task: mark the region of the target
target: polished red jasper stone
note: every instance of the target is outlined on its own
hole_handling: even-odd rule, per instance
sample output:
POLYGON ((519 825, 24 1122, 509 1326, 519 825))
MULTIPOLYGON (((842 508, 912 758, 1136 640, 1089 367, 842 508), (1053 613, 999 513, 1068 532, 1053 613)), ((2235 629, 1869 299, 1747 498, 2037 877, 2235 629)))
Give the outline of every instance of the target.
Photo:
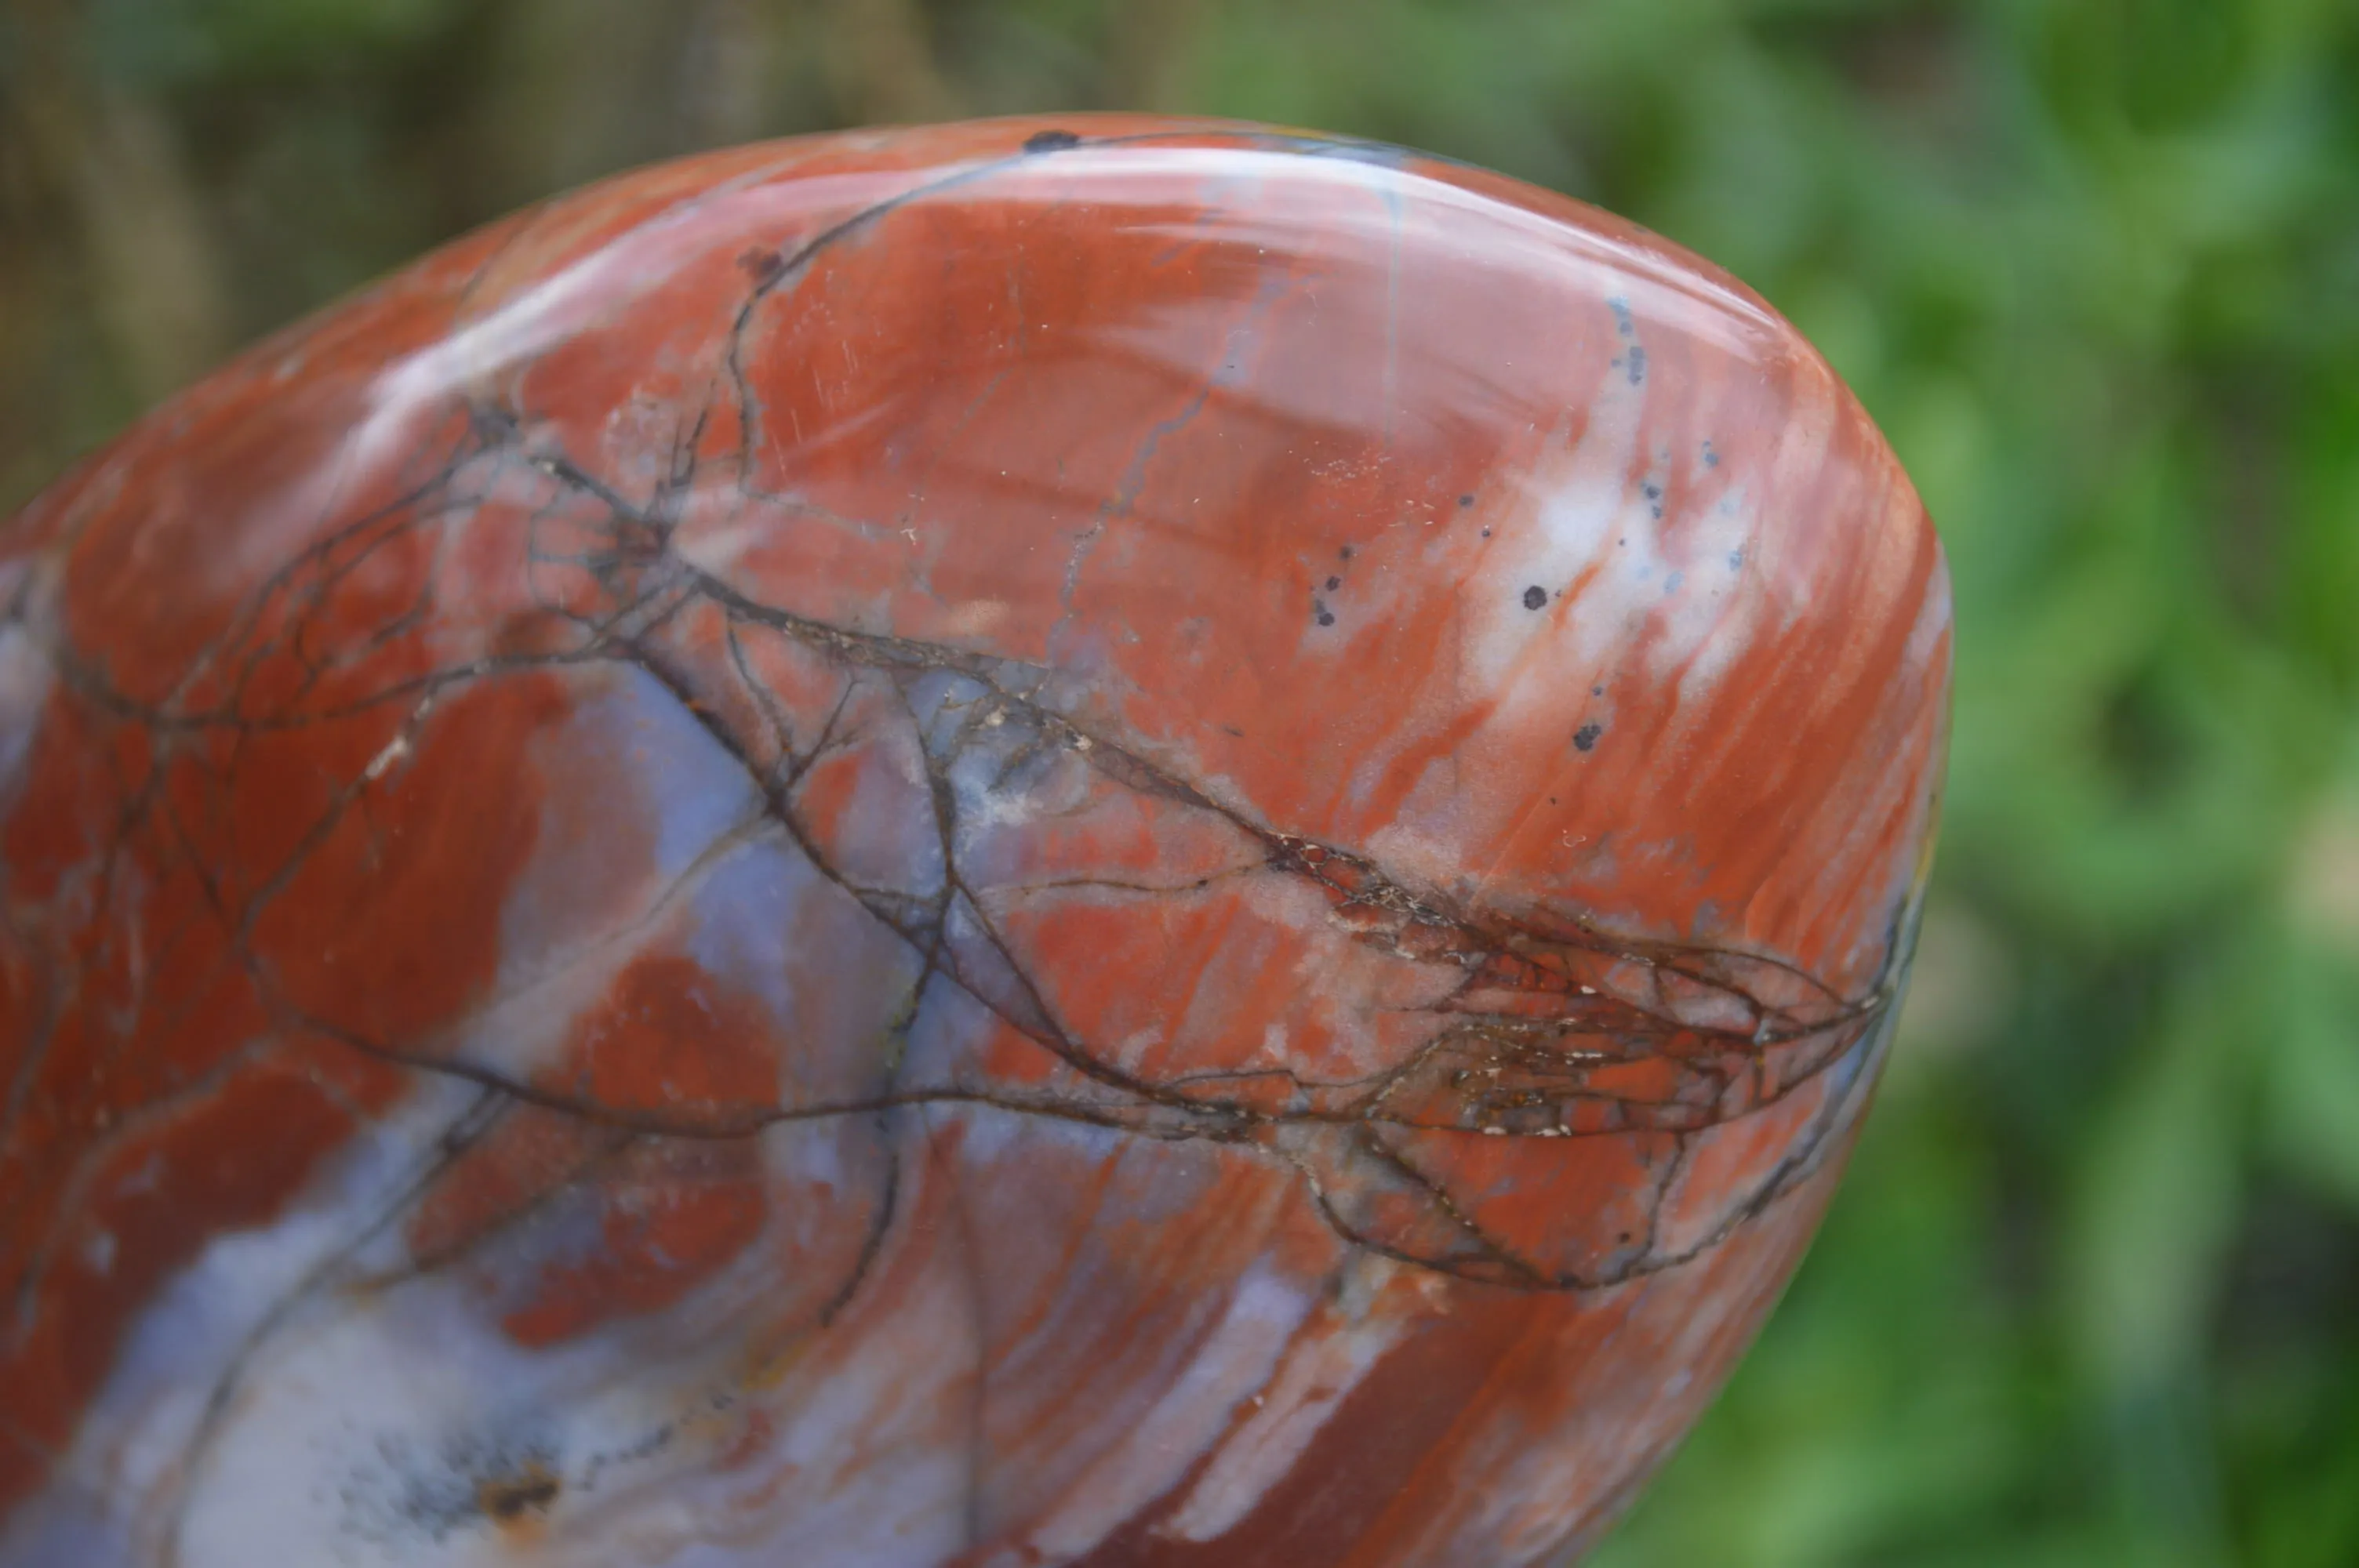
POLYGON ((1936 808, 1951 634, 1941 553, 1896 460, 1821 358, 1741 285, 1627 223, 1493 175, 1377 147, 1238 126, 1116 118, 841 135, 716 154, 630 176, 495 225, 250 352, 85 462, 0 538, 0 1564, 1146 1566, 1526 1564, 1593 1537, 1709 1398, 1792 1268, 1827 1198, 1888 1039, 1936 808))

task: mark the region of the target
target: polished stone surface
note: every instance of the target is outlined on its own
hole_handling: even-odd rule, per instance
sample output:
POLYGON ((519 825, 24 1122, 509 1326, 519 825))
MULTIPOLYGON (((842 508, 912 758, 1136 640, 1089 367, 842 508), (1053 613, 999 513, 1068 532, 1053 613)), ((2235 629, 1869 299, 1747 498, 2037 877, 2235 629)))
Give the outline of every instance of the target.
POLYGON ((1793 1266, 1826 1201, 1887 1041, 1936 808, 1951 644, 1947 578, 1929 523, 1885 444, 1821 359, 1741 285, 1625 222, 1500 178, 1386 149, 1229 126, 1095 118, 840 136, 729 151, 634 175, 487 229, 247 354, 84 463, 0 535, 0 1565, 478 1564, 1268 1568, 1533 1563, 1595 1533, 1711 1397, 1793 1266))

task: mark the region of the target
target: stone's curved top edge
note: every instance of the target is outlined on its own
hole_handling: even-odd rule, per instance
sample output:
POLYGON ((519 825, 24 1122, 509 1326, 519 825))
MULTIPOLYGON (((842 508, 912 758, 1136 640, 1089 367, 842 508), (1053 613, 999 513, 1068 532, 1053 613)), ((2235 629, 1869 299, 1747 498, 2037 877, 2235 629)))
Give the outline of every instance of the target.
POLYGON ((899 159, 934 153, 940 168, 968 172, 1045 157, 1189 146, 1357 165, 1448 187, 1552 220, 1606 248, 1614 259, 1749 323, 1781 333, 1806 353, 1819 357, 1806 337, 1743 279, 1698 252, 1605 208, 1455 156, 1382 140, 1226 117, 1146 114, 1114 111, 1084 111, 1067 114, 1026 114, 777 137, 721 151, 686 154, 627 168, 556 194, 515 217, 527 221, 576 202, 596 201, 683 169, 711 168, 717 157, 771 167, 747 170, 745 188, 792 180, 803 172, 807 154, 843 150, 899 159))

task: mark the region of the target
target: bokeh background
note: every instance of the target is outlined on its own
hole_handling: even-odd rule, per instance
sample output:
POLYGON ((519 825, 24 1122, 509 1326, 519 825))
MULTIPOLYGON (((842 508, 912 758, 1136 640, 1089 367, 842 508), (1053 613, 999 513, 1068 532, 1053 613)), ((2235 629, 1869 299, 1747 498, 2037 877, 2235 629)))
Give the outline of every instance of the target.
POLYGON ((1395 140, 1497 167, 1619 211, 1730 266, 1801 325, 1850 380, 1905 459, 1948 539, 1959 598, 1959 677, 1947 831, 1900 1055, 1829 1227, 1754 1357, 1599 1562, 1610 1568, 2359 1565, 2359 6, 2345 0, 0 0, 0 511, 232 348, 502 210, 626 165, 715 144, 865 123, 1042 109, 1143 107, 1252 116, 1395 140))

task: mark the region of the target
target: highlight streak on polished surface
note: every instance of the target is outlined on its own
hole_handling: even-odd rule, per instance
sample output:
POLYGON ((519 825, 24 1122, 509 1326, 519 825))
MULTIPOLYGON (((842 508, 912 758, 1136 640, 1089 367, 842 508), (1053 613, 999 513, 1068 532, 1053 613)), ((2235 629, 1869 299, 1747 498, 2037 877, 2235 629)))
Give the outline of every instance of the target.
POLYGON ((1887 1038, 1934 819, 1951 635, 1940 552, 1898 466, 1825 363, 1741 285, 1617 220, 1494 176, 1387 150, 1236 126, 1092 118, 830 137, 722 153, 629 176, 477 233, 248 355, 157 413, 34 503, 0 540, 0 1564, 1166 1565, 1527 1563, 1595 1533, 1710 1398, 1795 1262, 1826 1200, 1887 1038))

